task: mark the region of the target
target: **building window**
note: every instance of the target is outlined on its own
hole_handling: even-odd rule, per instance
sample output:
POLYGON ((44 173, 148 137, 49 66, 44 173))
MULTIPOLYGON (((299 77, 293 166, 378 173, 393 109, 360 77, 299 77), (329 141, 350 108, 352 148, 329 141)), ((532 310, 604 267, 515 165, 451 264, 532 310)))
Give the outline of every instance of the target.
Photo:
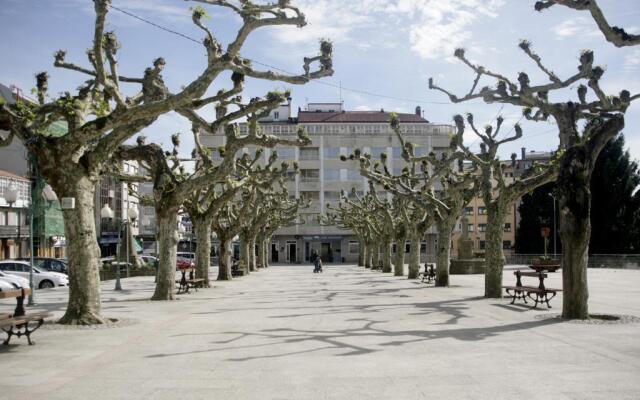
POLYGON ((381 159, 381 155, 382 153, 386 153, 387 149, 386 147, 372 147, 371 150, 371 155, 372 159, 377 160, 381 159))
POLYGON ((420 252, 426 254, 427 252, 427 245, 426 241, 422 241, 420 245, 420 252))
POLYGON ((295 171, 287 170, 285 173, 285 181, 289 181, 291 182, 295 181, 295 178, 297 174, 297 171, 295 171))
POLYGON ((473 211, 474 211, 473 207, 466 207, 465 210, 465 215, 469 216, 472 215, 473 215, 473 211))
POLYGON ((406 242, 405 245, 405 253, 410 253, 411 249, 411 244, 410 242, 406 242))
POLYGON ((486 207, 478 207, 478 215, 486 215, 487 211, 486 212, 486 207))
POLYGON ((319 180, 319 170, 317 169, 301 169, 300 171, 301 181, 304 182, 318 182, 319 180))
POLYGON ((487 224, 483 223, 479 223, 481 224, 478 224, 478 232, 486 232, 486 228, 487 224))
POLYGON ((512 248, 511 241, 509 240, 505 240, 507 241, 503 241, 503 249, 510 249, 512 248))
POLYGON ((317 147, 307 147, 305 148, 301 148, 300 151, 300 155, 299 159, 302 160, 319 160, 319 148, 317 147))
POLYGON ((324 180, 327 181, 340 181, 340 170, 338 169, 325 169, 324 172, 324 180))
POLYGON ((349 254, 359 254, 360 252, 360 243, 357 241, 349 241, 349 254))
POLYGON ((332 202, 339 201, 340 199, 340 192, 336 191, 325 191, 324 194, 324 200, 328 202, 332 202))
POLYGON ((396 159, 401 159, 402 157, 402 148, 400 147, 393 147, 392 150, 393 158, 396 159))
POLYGON ((279 120, 279 111, 275 111, 274 114, 274 118, 275 120, 279 120))
POLYGON ((324 149, 324 159, 331 160, 338 160, 340 156, 340 148, 338 147, 328 147, 324 149))
POLYGON ((319 201, 319 192, 317 191, 301 191, 300 193, 300 197, 306 200, 317 201, 319 201))
POLYGON ((511 223, 505 223, 504 226, 504 232, 511 232, 511 223))
POLYGON ((468 232, 474 232, 474 224, 468 224, 468 232))
POLYGON ((486 248, 486 242, 484 240, 480 240, 479 242, 479 246, 480 250, 485 250, 486 248))
POLYGON ((291 160, 295 158, 295 150, 294 148, 286 147, 277 147, 275 151, 277 152, 278 158, 278 159, 287 160, 291 160))
POLYGON ((359 181, 363 179, 361 175, 360 174, 360 170, 358 169, 351 169, 347 170, 347 177, 348 181, 359 181))

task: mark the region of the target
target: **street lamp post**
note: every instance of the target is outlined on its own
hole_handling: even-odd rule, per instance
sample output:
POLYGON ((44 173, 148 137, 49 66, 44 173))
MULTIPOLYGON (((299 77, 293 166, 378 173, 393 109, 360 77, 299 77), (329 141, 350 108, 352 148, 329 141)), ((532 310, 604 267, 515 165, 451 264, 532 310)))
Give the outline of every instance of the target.
MULTIPOLYGON (((124 227, 127 242, 126 247, 126 253, 127 251, 126 260, 127 271, 128 273, 129 255, 129 239, 128 235, 129 231, 129 221, 135 221, 139 215, 135 209, 131 208, 127 210, 127 214, 125 218, 119 219, 116 220, 116 227, 118 231, 118 237, 116 251, 116 281, 114 290, 121 291, 122 289, 121 282, 120 263, 121 235, 122 228, 124 227)), ((101 208, 101 217, 105 219, 112 220, 114 219, 114 213, 107 203, 101 208)))
POLYGON ((556 198, 552 193, 548 193, 548 194, 553 200, 553 238, 554 244, 553 243, 554 256, 554 260, 557 256, 556 241, 557 230, 556 225, 556 198))
MULTIPOLYGON (((30 244, 30 262, 29 279, 30 293, 28 297, 28 305, 35 305, 33 270, 34 263, 33 250, 33 211, 28 209, 27 211, 29 218, 30 230, 29 234, 30 244)), ((4 198, 11 208, 19 200, 19 190, 13 181, 5 191, 4 198)), ((17 226, 18 238, 20 238, 21 221, 21 213, 18 207, 18 224, 17 226)), ((21 245, 19 242, 19 247, 21 250, 21 245)))

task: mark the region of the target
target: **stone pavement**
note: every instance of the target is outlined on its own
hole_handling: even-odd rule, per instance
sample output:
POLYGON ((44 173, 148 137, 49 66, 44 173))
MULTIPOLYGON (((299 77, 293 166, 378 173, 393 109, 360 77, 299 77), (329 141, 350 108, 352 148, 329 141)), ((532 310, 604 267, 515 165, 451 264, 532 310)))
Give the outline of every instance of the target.
MULTIPOLYGON (((28 346, 25 339, 13 340, 11 345, 0 349, 0 399, 230 399, 493 399, 640 399, 640 323, 587 324, 561 321, 551 317, 561 310, 561 298, 553 299, 551 310, 509 305, 508 299, 481 300, 483 276, 452 276, 452 288, 436 288, 402 278, 344 265, 325 265, 323 274, 313 274, 311 265, 298 266, 275 266, 230 282, 213 282, 213 288, 185 295, 172 302, 148 302, 153 289, 152 277, 124 279, 122 293, 113 292, 113 281, 103 283, 104 315, 125 321, 119 326, 96 329, 61 329, 57 326, 45 326, 34 335, 36 346, 28 346)), ((640 316, 640 271, 620 270, 589 270, 591 312, 640 316)), ((60 316, 65 308, 65 290, 37 291, 39 309, 50 309, 60 316)), ((15 301, 0 301, 0 312, 11 311, 15 301)), ((551 274, 549 286, 560 287, 560 273, 551 274)), ((505 282, 514 283, 512 268, 505 272, 505 282)))

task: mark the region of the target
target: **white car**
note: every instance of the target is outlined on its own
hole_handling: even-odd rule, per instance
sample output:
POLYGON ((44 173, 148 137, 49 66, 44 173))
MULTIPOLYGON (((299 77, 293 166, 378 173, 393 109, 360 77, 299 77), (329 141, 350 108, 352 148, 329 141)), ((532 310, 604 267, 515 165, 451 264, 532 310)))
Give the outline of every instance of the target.
POLYGON ((10 284, 15 288, 28 288, 30 287, 29 282, 29 280, 20 276, 8 274, 4 272, 0 271, 0 281, 5 282, 10 284))
MULTIPOLYGON (((64 274, 56 272, 48 272, 42 271, 35 267, 33 269, 34 287, 41 289, 45 288, 62 287, 68 286, 68 276, 64 274)), ((8 260, 6 261, 0 261, 0 270, 8 274, 20 276, 28 279, 29 277, 30 264, 24 261, 8 260)))
POLYGON ((14 285, 6 281, 0 280, 0 292, 5 291, 15 290, 16 289, 14 285))

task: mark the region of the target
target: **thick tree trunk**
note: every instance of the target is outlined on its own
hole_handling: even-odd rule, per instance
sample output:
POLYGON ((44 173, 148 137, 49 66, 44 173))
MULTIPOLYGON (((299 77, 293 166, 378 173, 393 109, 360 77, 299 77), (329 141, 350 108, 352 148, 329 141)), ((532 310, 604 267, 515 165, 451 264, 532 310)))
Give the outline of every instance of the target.
POLYGON ((487 228, 485 236, 486 240, 485 260, 486 264, 485 271, 485 287, 484 298, 501 298, 502 294, 502 282, 503 276, 504 258, 502 242, 503 236, 503 227, 505 216, 505 207, 497 203, 487 204, 487 228))
POLYGON ((232 278, 231 272, 232 240, 227 235, 221 234, 217 232, 220 241, 219 264, 219 270, 217 280, 231 280, 232 278))
POLYGON ((372 253, 372 258, 373 268, 379 268, 381 259, 380 258, 380 246, 379 242, 374 242, 372 247, 373 255, 372 253))
POLYGON ((383 267, 382 272, 387 273, 393 272, 392 271, 392 241, 390 237, 384 241, 383 246, 383 267))
POLYGON ((366 242, 365 264, 365 268, 371 269, 374 264, 373 260, 374 248, 374 244, 371 242, 366 242))
POLYGON ((396 240, 396 254, 393 262, 394 266, 394 276, 403 276, 404 274, 405 247, 406 243, 407 235, 400 235, 396 240))
MULTIPOLYGON (((70 182, 64 182, 65 188, 54 188, 60 196, 71 197, 75 198, 75 208, 63 210, 65 234, 68 245, 67 252, 69 263, 69 295, 67 308, 63 317, 58 322, 62 324, 80 325, 101 324, 105 322, 101 315, 100 280, 98 267, 100 252, 97 242, 94 209, 95 184, 89 178, 80 176, 70 182)), ((67 179, 75 176, 70 173, 67 179)))
POLYGON ((591 203, 590 182, 591 174, 584 156, 574 148, 575 155, 568 161, 564 156, 562 162, 572 163, 569 165, 562 165, 558 179, 558 200, 560 213, 559 224, 559 230, 562 246, 563 300, 563 318, 574 319, 588 319, 588 292, 587 271, 589 242, 591 233, 590 212, 591 203))
POLYGON ((154 300, 171 300, 175 299, 174 291, 175 287, 177 254, 177 245, 179 240, 176 222, 179 208, 156 206, 157 232, 159 247, 159 265, 158 276, 155 291, 151 299, 154 300))
POLYGON ((262 250, 261 250, 263 261, 263 265, 267 268, 269 267, 269 263, 268 250, 271 237, 267 237, 269 238, 265 238, 262 242, 262 250))
POLYGON ((211 239, 212 234, 211 219, 206 219, 194 218, 192 215, 192 222, 194 226, 197 240, 196 259, 195 263, 196 265, 196 277, 204 279, 204 287, 209 287, 210 285, 209 271, 210 267, 211 239))
POLYGON ((450 254, 452 232, 455 224, 455 219, 452 217, 448 217, 437 223, 438 233, 437 256, 437 266, 436 271, 435 286, 444 287, 449 286, 449 276, 450 254))
POLYGON ((245 270, 245 274, 249 274, 250 267, 249 266, 250 255, 249 254, 249 247, 247 237, 246 235, 240 235, 240 264, 245 270))
POLYGON ((367 245, 364 241, 362 242, 361 242, 359 259, 362 263, 363 264, 358 266, 362 266, 365 268, 369 268, 371 267, 367 265, 367 261, 369 256, 369 250, 367 245))
POLYGON ((364 265, 364 254, 365 252, 364 243, 359 237, 358 239, 359 243, 359 247, 360 251, 359 250, 357 265, 361 267, 365 266, 364 265))
POLYGON ((251 235, 248 240, 248 250, 249 264, 249 268, 251 272, 257 271, 256 262, 256 239, 255 235, 251 235))
POLYGON ((421 237, 417 231, 412 231, 410 234, 411 247, 410 250, 408 272, 408 279, 417 279, 419 274, 420 262, 420 251, 421 237))

